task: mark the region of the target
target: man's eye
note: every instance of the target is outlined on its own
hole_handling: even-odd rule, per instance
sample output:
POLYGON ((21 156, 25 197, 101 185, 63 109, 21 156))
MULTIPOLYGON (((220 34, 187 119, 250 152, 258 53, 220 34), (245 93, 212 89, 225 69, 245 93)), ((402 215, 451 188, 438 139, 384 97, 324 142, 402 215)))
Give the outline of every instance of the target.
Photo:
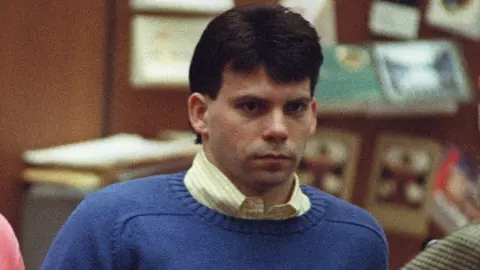
POLYGON ((287 105, 286 110, 289 113, 299 113, 305 111, 307 108, 307 104, 303 103, 292 103, 287 105))
POLYGON ((261 104, 258 102, 250 101, 252 102, 247 102, 240 104, 239 108, 246 112, 251 113, 259 112, 262 108, 262 104, 261 104))

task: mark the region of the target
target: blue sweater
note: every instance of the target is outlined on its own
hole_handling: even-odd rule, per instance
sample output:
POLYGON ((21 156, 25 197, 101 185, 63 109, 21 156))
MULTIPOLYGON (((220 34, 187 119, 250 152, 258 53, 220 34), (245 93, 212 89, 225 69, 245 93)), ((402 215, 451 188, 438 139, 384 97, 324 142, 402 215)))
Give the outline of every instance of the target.
POLYGON ((369 269, 378 270, 387 269, 387 245, 384 233, 378 223, 366 211, 311 187, 302 186, 302 190, 311 199, 312 208, 302 216, 280 221, 244 220, 222 215, 200 204, 191 196, 183 182, 185 173, 157 176, 111 185, 87 197, 76 209, 56 237, 41 269, 221 269, 369 269))

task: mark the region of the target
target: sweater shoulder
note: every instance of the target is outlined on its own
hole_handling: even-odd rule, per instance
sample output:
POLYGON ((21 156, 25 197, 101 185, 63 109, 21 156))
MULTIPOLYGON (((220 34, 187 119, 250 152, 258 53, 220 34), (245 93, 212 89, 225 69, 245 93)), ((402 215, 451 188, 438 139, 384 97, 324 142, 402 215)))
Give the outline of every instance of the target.
POLYGON ((83 207, 90 207, 94 208, 98 211, 107 214, 114 214, 118 216, 136 212, 145 212, 154 211, 157 213, 177 213, 183 209, 179 205, 178 201, 172 194, 169 184, 170 181, 183 181, 184 173, 159 175, 127 181, 110 185, 87 196, 81 203, 83 207))
POLYGON ((348 228, 366 232, 379 238, 386 244, 386 239, 385 234, 381 226, 375 218, 366 210, 342 199, 338 198, 316 188, 304 186, 305 192, 316 199, 320 198, 326 202, 325 212, 326 212, 324 217, 326 221, 333 223, 337 226, 343 226, 348 228))

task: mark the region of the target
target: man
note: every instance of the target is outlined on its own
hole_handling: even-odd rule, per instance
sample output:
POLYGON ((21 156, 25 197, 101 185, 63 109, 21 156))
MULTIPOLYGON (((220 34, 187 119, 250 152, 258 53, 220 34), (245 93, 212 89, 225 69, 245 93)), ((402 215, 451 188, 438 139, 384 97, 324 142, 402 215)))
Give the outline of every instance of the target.
POLYGON ((258 6, 232 9, 218 16, 208 25, 196 46, 190 69, 190 85, 192 93, 187 101, 191 125, 198 135, 197 141, 203 143, 203 150, 199 152, 189 172, 158 176, 112 185, 86 198, 74 212, 57 236, 45 260, 43 269, 387 269, 387 245, 383 231, 378 224, 367 212, 316 189, 300 185, 295 173, 308 139, 316 129, 316 103, 312 96, 323 58, 316 31, 299 15, 281 6, 258 6))
POLYGON ((20 250, 18 241, 12 228, 7 220, 0 213, 0 269, 21 270, 25 269, 23 259, 20 250))

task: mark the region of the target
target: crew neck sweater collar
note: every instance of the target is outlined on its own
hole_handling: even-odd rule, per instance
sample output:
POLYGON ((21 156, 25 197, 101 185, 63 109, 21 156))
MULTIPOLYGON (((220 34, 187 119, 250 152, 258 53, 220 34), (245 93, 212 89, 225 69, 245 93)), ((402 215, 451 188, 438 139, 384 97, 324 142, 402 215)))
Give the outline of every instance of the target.
POLYGON ((184 183, 185 172, 172 175, 168 182, 169 189, 173 192, 175 197, 180 200, 182 204, 192 212, 194 216, 202 219, 207 223, 224 229, 247 234, 285 234, 300 233, 311 228, 322 221, 328 206, 328 202, 322 195, 322 193, 310 187, 302 185, 302 190, 309 198, 311 203, 311 207, 307 212, 300 216, 291 218, 284 220, 251 220, 236 218, 219 213, 199 203, 190 193, 184 183))

